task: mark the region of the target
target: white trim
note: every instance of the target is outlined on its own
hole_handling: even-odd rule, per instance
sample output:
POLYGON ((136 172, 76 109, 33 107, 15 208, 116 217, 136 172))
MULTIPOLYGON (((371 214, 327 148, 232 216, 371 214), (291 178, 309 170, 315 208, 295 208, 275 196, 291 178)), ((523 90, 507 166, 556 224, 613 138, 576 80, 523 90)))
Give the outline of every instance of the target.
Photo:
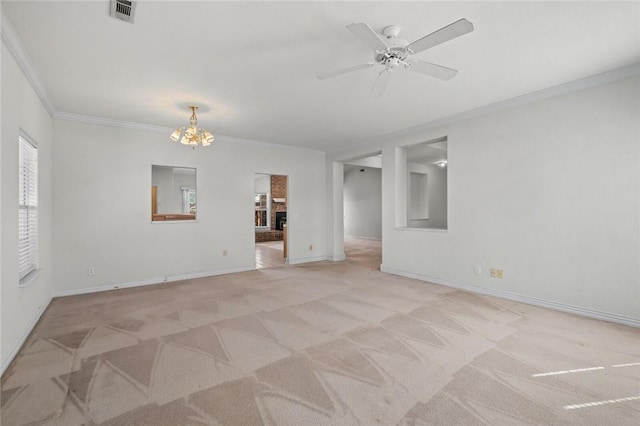
POLYGON ((33 270, 27 274, 21 279, 19 281, 18 287, 23 290, 27 289, 28 288, 36 281, 37 281, 40 275, 41 268, 38 267, 33 270))
POLYGON ((166 134, 167 136, 176 129, 165 127, 145 124, 120 120, 85 115, 65 112, 56 112, 53 116, 54 119, 97 125, 136 130, 145 131, 156 133, 166 134))
MULTIPOLYGON (((497 111, 522 105, 632 76, 640 74, 640 63, 638 63, 552 87, 540 90, 483 106, 446 117, 403 129, 381 136, 359 141, 334 151, 326 151, 315 149, 220 135, 215 136, 217 141, 265 146, 275 148, 322 152, 334 155, 354 149, 382 143, 403 136, 415 134, 419 132, 473 118, 497 111)), ((54 103, 36 69, 29 55, 5 13, 0 11, 0 34, 3 42, 12 55, 51 117, 56 119, 140 130, 169 134, 175 129, 165 127, 57 111, 54 103)))
POLYGON ((640 318, 635 318, 571 305, 503 291, 494 289, 483 288, 426 275, 416 274, 386 267, 382 264, 379 269, 383 272, 454 288, 465 290, 472 292, 500 298, 569 313, 581 316, 625 325, 633 327, 640 328, 640 318))
POLYGON ((244 267, 225 270, 201 272, 195 273, 151 278, 146 280, 135 281, 116 284, 108 284, 99 286, 79 288, 67 290, 54 291, 54 297, 61 297, 94 293, 113 290, 159 284, 192 279, 243 272, 251 271, 255 270, 255 267, 244 267))
POLYGON ((343 254, 334 256, 327 256, 326 260, 337 262, 346 260, 346 257, 344 253, 343 254))
MULTIPOLYGON (((301 147, 293 145, 280 144, 269 142, 235 137, 220 135, 215 135, 215 141, 231 143, 237 143, 244 144, 267 147, 272 148, 287 149, 307 151, 322 153, 326 153, 325 151, 311 148, 301 147)), ((277 175, 279 173, 271 173, 277 175)))
POLYGON ((640 75, 640 63, 630 65, 609 71, 529 93, 517 96, 438 119, 406 128, 384 135, 364 140, 357 141, 352 144, 333 151, 326 151, 331 155, 335 155, 359 148, 364 148, 373 145, 378 145, 395 140, 403 136, 409 136, 440 127, 489 114, 498 111, 516 107, 595 86, 608 83, 625 78, 640 75))
POLYGON ((448 228, 421 228, 405 226, 396 226, 395 228, 394 226, 394 231, 408 231, 427 232, 446 233, 450 232, 448 228))
POLYGON ((242 267, 240 268, 235 268, 226 270, 202 272, 171 276, 167 277, 166 282, 170 282, 201 278, 212 276, 223 275, 243 272, 252 271, 256 269, 252 267, 242 267))
POLYGON ((56 107, 36 69, 28 53, 4 11, 3 9, 0 13, 0 35, 4 44, 9 51, 26 78, 41 101, 44 107, 52 118, 56 112, 56 107))
POLYGON ((292 259, 288 259, 288 263, 289 265, 293 265, 307 263, 313 262, 324 261, 328 260, 327 256, 316 256, 312 257, 300 258, 292 259))
POLYGON ((345 239, 349 238, 350 239, 360 239, 372 241, 382 241, 382 239, 380 238, 370 237, 362 236, 350 235, 346 234, 344 235, 345 239))
POLYGON ((169 224, 190 223, 198 223, 198 219, 189 219, 185 220, 164 220, 150 221, 149 223, 153 225, 162 224, 169 224))
POLYGON ((47 309, 52 300, 52 296, 49 296, 38 308, 29 322, 25 327, 11 350, 2 362, 0 373, 1 376, 4 373, 26 341, 28 337, 46 309, 47 309))
MULTIPOLYGON (((113 119, 85 115, 60 111, 51 115, 55 119, 88 124, 130 129, 135 130, 146 131, 168 135, 176 129, 166 127, 113 119)), ((216 134, 214 143, 221 142, 236 144, 244 144, 274 148, 285 149, 299 150, 325 153, 320 150, 289 145, 279 144, 268 142, 221 135, 216 134)))

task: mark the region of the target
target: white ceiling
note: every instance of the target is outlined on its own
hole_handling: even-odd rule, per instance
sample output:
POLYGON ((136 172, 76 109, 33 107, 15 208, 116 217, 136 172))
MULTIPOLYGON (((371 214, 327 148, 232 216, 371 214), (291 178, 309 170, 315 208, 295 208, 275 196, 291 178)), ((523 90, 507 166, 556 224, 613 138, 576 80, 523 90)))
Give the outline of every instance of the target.
POLYGON ((640 62, 640 2, 298 2, 138 1, 134 25, 108 17, 108 1, 61 2, 3 1, 1 5, 27 50, 58 111, 166 127, 178 127, 188 123, 188 104, 200 105, 199 124, 220 135, 333 151, 376 137, 507 99, 640 62), (378 31, 391 23, 402 27, 401 37, 412 41, 463 17, 474 23, 475 31, 416 55, 417 58, 460 70, 452 80, 442 81, 401 69, 394 73, 383 98, 368 97, 379 69, 375 67, 321 81, 315 75, 371 61, 372 51, 344 27, 355 22, 365 22, 378 31))

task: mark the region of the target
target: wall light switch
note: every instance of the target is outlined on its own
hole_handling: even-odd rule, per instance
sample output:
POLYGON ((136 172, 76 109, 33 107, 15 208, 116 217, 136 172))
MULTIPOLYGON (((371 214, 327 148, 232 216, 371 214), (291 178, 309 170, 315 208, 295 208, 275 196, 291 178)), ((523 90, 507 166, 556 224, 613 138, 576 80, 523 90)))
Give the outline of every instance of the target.
POLYGON ((474 268, 474 272, 476 275, 480 275, 482 274, 482 270, 480 266, 476 265, 474 268))
POLYGON ((500 279, 504 278, 503 277, 503 270, 501 269, 497 269, 496 272, 496 277, 500 279))
POLYGON ((492 268, 490 270, 490 277, 495 278, 496 276, 496 269, 492 268))

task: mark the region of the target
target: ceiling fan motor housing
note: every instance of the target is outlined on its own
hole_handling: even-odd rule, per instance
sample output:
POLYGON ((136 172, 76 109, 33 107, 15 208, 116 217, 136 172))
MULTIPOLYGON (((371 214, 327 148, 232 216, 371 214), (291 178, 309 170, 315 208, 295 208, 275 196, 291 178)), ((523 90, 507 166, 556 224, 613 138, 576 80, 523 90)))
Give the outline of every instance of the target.
POLYGON ((382 32, 384 36, 386 36, 388 39, 397 37, 399 35, 401 28, 398 26, 394 25, 390 25, 385 27, 382 32))

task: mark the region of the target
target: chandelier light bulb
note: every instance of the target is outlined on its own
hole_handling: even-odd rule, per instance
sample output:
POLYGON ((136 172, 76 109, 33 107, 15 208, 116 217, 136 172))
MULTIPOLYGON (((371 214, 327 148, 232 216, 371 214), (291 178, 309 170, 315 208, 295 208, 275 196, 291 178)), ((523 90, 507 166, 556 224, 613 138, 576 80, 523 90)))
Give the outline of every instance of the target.
POLYGON ((190 118, 188 127, 181 127, 177 129, 170 135, 170 139, 175 142, 180 142, 181 144, 194 147, 199 145, 206 146, 210 145, 214 140, 214 136, 208 130, 197 127, 197 119, 196 112, 197 106, 190 106, 192 113, 190 118))

